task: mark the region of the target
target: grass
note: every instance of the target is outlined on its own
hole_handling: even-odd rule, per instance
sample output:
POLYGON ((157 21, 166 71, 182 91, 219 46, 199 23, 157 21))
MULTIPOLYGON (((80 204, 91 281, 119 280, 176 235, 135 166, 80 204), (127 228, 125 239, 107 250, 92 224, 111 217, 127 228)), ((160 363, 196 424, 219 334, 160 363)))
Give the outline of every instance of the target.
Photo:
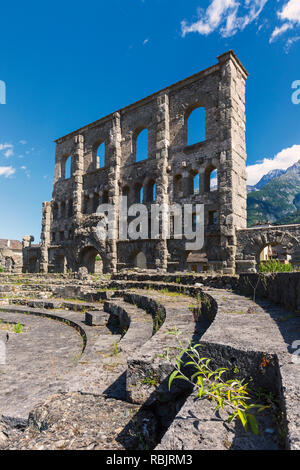
POLYGON ((150 376, 148 376, 141 380, 141 383, 145 385, 148 385, 153 387, 157 387, 159 384, 160 383, 159 378, 155 373, 154 371, 151 371, 149 375, 150 376))
POLYGON ((240 314, 238 315, 242 314, 245 314, 246 312, 242 310, 235 310, 237 311, 231 310, 233 311, 227 311, 223 313, 228 314, 240 314))
POLYGON ((9 322, 0 319, 0 330, 5 331, 7 331, 17 333, 22 333, 23 331, 23 325, 19 323, 9 322))

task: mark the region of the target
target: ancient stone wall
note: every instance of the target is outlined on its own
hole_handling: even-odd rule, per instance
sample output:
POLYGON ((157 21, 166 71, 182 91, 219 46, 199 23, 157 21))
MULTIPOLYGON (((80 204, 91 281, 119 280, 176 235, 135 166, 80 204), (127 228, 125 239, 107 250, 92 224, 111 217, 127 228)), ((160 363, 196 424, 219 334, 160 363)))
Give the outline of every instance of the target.
POLYGON ((91 270, 94 263, 91 259, 96 251, 101 260, 103 271, 114 272, 119 268, 136 266, 137 255, 143 254, 147 268, 159 268, 165 270, 185 270, 188 252, 185 248, 185 240, 164 239, 150 240, 111 240, 103 242, 96 236, 96 229, 99 218, 96 213, 99 203, 113 203, 116 209, 115 222, 117 229, 118 199, 120 194, 128 196, 128 206, 139 201, 140 191, 143 187, 143 203, 149 207, 153 202, 153 188, 155 187, 155 203, 204 203, 205 243, 202 251, 206 253, 209 264, 218 265, 224 273, 233 273, 235 269, 236 242, 236 230, 246 228, 245 81, 248 74, 233 52, 229 51, 218 58, 217 64, 61 138, 56 141, 55 174, 52 201, 43 205, 43 214, 40 270, 46 271, 76 270, 89 259, 87 268, 91 270), (205 108, 205 140, 188 146, 188 121, 193 111, 199 107, 205 108), (140 131, 148 130, 148 157, 141 161, 137 161, 137 141, 140 131), (105 146, 105 165, 99 167, 98 147, 102 142, 105 146), (210 177, 214 169, 218 171, 217 190, 213 191, 210 185, 210 177), (193 183, 195 175, 199 175, 199 190, 195 191, 193 183), (71 175, 66 175, 66 164, 71 158, 71 175))
POLYGON ((236 265, 236 269, 237 273, 246 272, 255 272, 259 263, 261 251, 267 246, 277 246, 279 245, 286 250, 286 252, 290 254, 292 261, 295 254, 300 245, 300 225, 285 225, 280 226, 260 227, 246 229, 237 231, 237 242, 236 265))

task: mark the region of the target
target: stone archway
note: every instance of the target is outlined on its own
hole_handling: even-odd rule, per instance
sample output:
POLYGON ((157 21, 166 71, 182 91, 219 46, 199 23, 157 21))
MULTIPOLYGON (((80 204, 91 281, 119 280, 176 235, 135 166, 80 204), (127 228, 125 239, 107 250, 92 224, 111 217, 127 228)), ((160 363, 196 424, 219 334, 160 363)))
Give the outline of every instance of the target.
POLYGON ((141 251, 134 256, 134 266, 139 268, 142 269, 147 269, 147 259, 145 254, 141 251))
POLYGON ((237 257, 236 262, 239 266, 239 272, 253 271, 257 268, 261 260, 261 252, 267 247, 280 247, 286 253, 291 254, 293 250, 300 246, 300 226, 294 226, 284 229, 278 226, 276 227, 258 227, 254 229, 249 229, 239 230, 237 233, 237 257))
POLYGON ((95 247, 91 246, 86 246, 88 247, 83 248, 81 252, 80 251, 79 262, 80 267, 82 266, 86 267, 89 273, 95 273, 99 274, 103 273, 103 262, 102 258, 100 254, 95 247))
POLYGON ((29 272, 31 273, 35 273, 39 272, 39 265, 37 256, 31 256, 29 259, 29 272))
POLYGON ((270 231, 266 233, 262 236, 256 240, 255 260, 257 265, 260 263, 260 257, 261 253, 266 247, 281 248, 281 250, 287 253, 291 253, 294 248, 300 244, 299 240, 291 234, 287 232, 277 230, 275 231, 270 231))

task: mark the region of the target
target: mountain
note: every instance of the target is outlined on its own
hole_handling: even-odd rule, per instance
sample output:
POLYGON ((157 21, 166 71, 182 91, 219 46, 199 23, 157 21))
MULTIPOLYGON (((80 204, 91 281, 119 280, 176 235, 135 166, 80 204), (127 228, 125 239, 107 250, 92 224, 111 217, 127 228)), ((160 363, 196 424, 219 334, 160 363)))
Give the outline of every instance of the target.
POLYGON ((258 183, 255 183, 257 184, 253 186, 247 185, 247 192, 256 191, 260 190, 261 189, 273 179, 278 177, 285 173, 286 170, 276 169, 270 171, 260 179, 258 183))
POLYGON ((300 211, 300 159, 297 163, 290 167, 286 171, 280 170, 276 170, 265 175, 265 182, 271 175, 271 180, 265 184, 263 184, 264 176, 258 184, 262 182, 263 186, 261 189, 248 192, 247 202, 248 226, 252 226, 263 220, 267 220, 272 223, 284 224, 287 223, 299 223, 300 211), (278 172, 279 176, 272 176, 270 173, 278 172))
POLYGON ((300 210, 299 210, 295 212, 287 215, 286 216, 279 219, 278 219, 276 223, 277 223, 280 225, 299 224, 300 224, 300 210))

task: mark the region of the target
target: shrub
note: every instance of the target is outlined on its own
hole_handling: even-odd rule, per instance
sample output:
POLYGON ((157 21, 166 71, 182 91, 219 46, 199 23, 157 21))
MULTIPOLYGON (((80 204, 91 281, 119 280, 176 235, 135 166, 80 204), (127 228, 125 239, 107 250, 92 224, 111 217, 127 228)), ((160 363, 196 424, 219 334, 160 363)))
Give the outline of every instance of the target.
POLYGON ((272 259, 273 260, 269 260, 264 263, 260 263, 259 266, 259 272, 265 273, 276 272, 289 272, 293 271, 293 267, 290 263, 286 264, 282 263, 278 260, 272 259))
MULTIPOLYGON (((249 403, 250 397, 250 389, 247 383, 236 378, 228 380, 223 379, 222 375, 230 371, 226 368, 221 367, 214 370, 210 367, 211 358, 201 357, 201 344, 193 345, 189 341, 187 347, 184 347, 182 342, 179 339, 180 333, 176 327, 168 333, 177 337, 179 345, 178 350, 180 354, 176 357, 174 365, 175 369, 169 378, 169 391, 172 383, 176 379, 181 379, 186 381, 193 385, 197 392, 197 398, 207 398, 216 404, 215 412, 219 409, 224 409, 228 411, 228 422, 238 419, 240 420, 244 429, 248 432, 248 424, 255 435, 259 433, 257 420, 253 411, 260 412, 269 407, 259 404, 249 403), (190 377, 183 372, 184 368, 188 366, 192 367, 195 371, 190 377), (187 358, 187 361, 183 361, 183 357, 187 358)), ((173 363, 170 359, 168 350, 161 356, 173 363)))

